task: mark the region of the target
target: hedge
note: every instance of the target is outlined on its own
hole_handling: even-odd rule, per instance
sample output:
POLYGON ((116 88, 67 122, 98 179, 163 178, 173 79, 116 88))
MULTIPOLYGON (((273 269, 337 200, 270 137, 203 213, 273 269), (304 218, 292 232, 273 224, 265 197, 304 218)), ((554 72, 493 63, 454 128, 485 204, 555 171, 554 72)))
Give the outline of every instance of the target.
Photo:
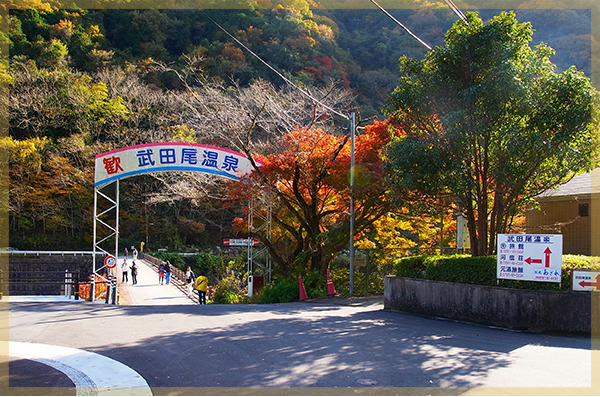
POLYGON ((495 256, 472 257, 468 255, 436 256, 421 255, 402 258, 394 262, 393 274, 400 277, 417 278, 471 284, 497 286, 510 288, 552 290, 571 290, 571 269, 587 269, 600 270, 600 257, 593 257, 577 255, 563 255, 561 283, 541 282, 514 280, 497 279, 497 261, 495 256))

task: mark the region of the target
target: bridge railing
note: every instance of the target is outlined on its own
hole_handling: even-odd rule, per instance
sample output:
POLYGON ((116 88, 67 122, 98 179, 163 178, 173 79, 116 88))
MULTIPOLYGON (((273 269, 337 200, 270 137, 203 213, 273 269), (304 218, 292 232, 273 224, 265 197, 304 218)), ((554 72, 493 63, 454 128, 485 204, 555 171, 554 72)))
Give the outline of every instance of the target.
MULTIPOLYGON (((23 255, 21 256, 33 255, 37 256, 44 255, 53 256, 51 255, 74 256, 79 256, 92 255, 95 253, 92 251, 46 251, 14 250, 8 251, 0 250, 0 255, 23 255)), ((106 255, 100 252, 96 252, 96 255, 106 255)))
MULTIPOLYGON (((186 286, 187 282, 186 277, 186 272, 182 271, 171 264, 171 278, 172 284, 183 292, 187 294, 186 286)), ((165 262, 148 254, 144 253, 140 253, 139 258, 152 265, 153 269, 158 272, 158 268, 160 264, 164 264, 165 262)), ((191 299, 197 301, 196 295, 192 294, 191 299)))
POLYGON ((64 295, 65 297, 72 298, 79 301, 80 273, 78 270, 74 271, 64 270, 66 271, 35 271, 9 270, 9 284, 8 288, 9 294, 16 295, 64 295))

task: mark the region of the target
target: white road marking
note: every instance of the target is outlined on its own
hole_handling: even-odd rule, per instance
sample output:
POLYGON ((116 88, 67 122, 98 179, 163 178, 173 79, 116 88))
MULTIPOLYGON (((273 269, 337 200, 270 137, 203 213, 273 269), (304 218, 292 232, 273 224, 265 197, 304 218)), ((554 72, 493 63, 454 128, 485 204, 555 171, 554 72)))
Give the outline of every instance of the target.
POLYGON ((72 380, 77 390, 76 395, 95 396, 121 395, 152 396, 151 389, 141 375, 129 367, 117 361, 102 355, 74 348, 43 344, 9 341, 9 356, 36 361, 52 367, 62 372, 72 380))

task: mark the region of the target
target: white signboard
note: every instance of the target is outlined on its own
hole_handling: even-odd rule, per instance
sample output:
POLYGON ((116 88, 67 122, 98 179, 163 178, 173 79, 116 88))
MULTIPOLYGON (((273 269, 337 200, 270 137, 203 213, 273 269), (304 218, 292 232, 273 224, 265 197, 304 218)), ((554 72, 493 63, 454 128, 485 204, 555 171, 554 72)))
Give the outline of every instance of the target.
POLYGON ((497 238, 497 278, 546 282, 561 282, 563 235, 519 234, 499 234, 497 238))
POLYGON ((215 174, 237 180, 243 175, 250 173, 253 169, 251 163, 244 154, 226 149, 206 145, 187 143, 153 143, 122 148, 96 155, 95 161, 95 186, 100 186, 115 180, 150 172, 169 171, 198 171, 215 174))
POLYGON ((260 242, 259 240, 253 239, 224 239, 223 241, 223 245, 226 246, 246 246, 250 244, 250 242, 253 246, 257 246, 260 242))
POLYGON ((596 271, 585 269, 578 270, 572 270, 572 290, 577 291, 600 291, 600 271, 596 271))

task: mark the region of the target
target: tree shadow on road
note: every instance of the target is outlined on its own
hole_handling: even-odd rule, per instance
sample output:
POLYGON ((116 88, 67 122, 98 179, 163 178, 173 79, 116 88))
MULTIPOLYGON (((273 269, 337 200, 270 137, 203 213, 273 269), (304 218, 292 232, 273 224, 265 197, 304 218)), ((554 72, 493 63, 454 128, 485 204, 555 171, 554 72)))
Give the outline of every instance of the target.
POLYGON ((67 322, 80 333, 99 319, 109 324, 116 336, 133 322, 139 323, 140 337, 123 343, 119 338, 107 338, 104 344, 91 350, 119 361, 138 371, 152 387, 180 388, 211 387, 223 388, 270 387, 325 387, 329 388, 366 387, 382 388, 413 387, 437 387, 468 388, 482 385, 487 372, 511 365, 510 352, 528 345, 590 349, 590 338, 531 334, 438 320, 409 314, 385 311, 366 306, 359 309, 320 302, 269 305, 243 305, 119 306, 91 304, 76 305, 43 303, 39 304, 20 303, 10 307, 11 314, 33 317, 41 327, 64 326, 67 322))

